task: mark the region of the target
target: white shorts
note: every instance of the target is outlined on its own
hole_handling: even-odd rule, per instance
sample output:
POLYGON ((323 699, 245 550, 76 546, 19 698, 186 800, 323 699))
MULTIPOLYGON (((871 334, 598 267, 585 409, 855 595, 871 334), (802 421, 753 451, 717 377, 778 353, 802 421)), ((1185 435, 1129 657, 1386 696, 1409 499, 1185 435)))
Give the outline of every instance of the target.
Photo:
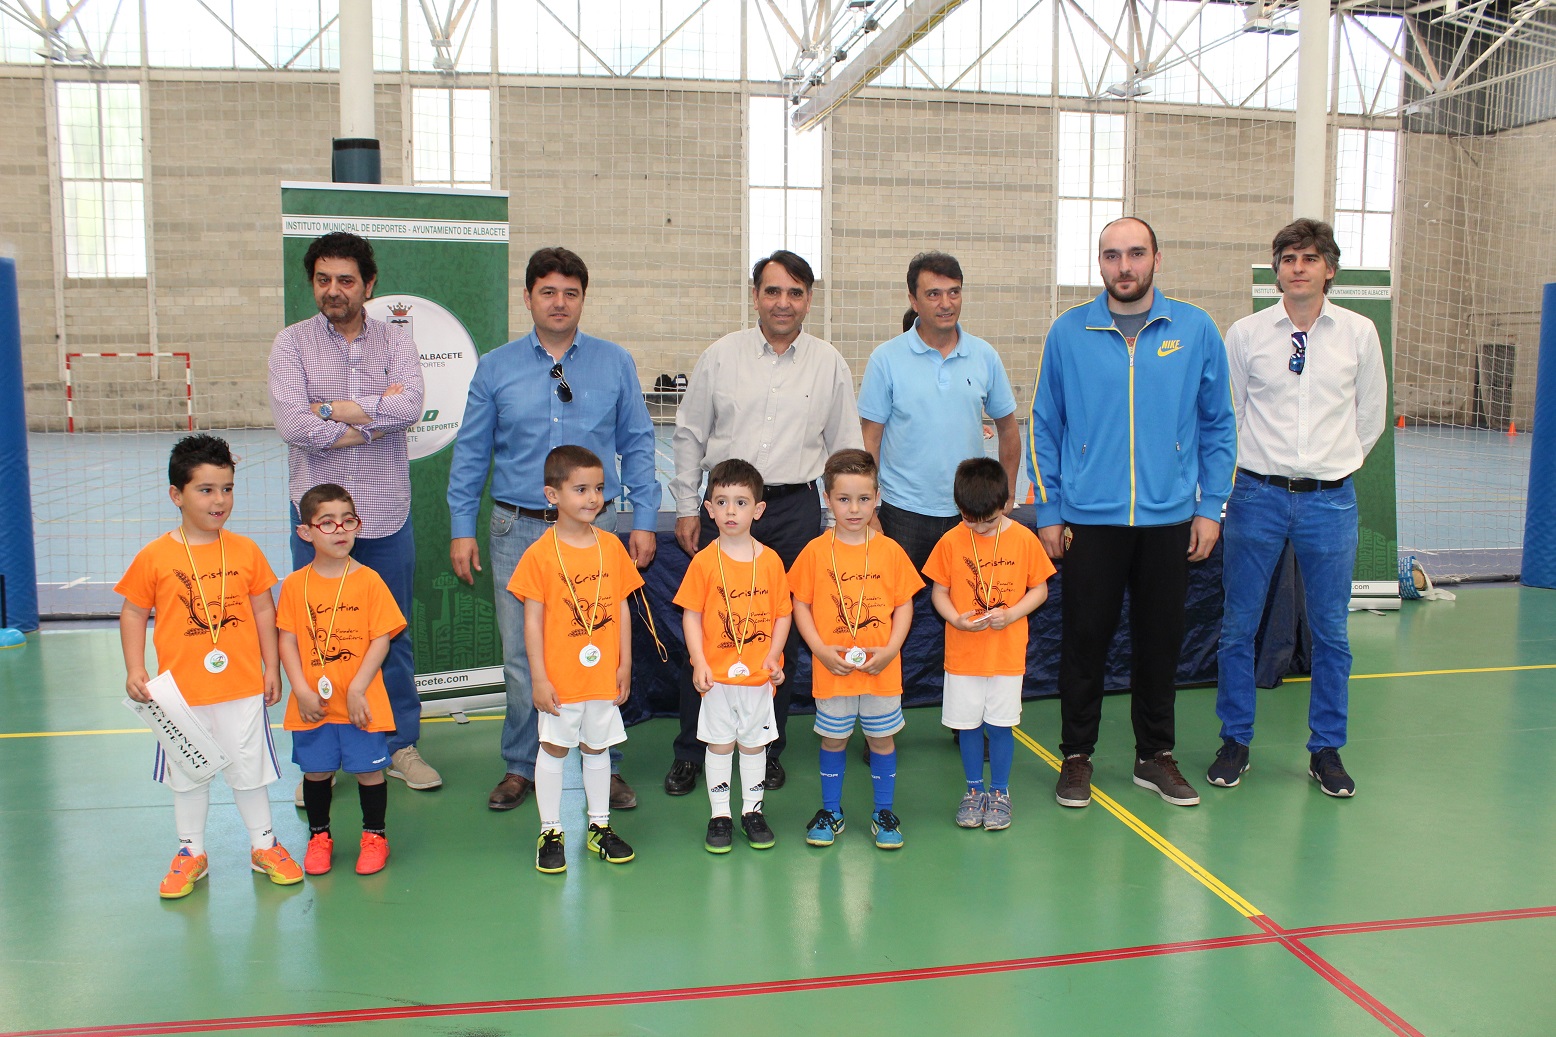
POLYGON ((626 736, 619 708, 610 700, 591 700, 577 703, 564 703, 559 705, 560 715, 556 716, 544 711, 538 711, 537 733, 539 742, 570 748, 576 747, 582 744, 594 749, 603 749, 626 741, 626 736))
POLYGON ((777 739, 777 728, 773 703, 773 687, 770 683, 757 687, 728 685, 715 682, 701 700, 697 733, 698 739, 708 745, 735 743, 748 748, 766 745, 777 739))
MULTIPOLYGON (((279 763, 262 695, 253 695, 241 699, 209 705, 191 705, 191 709, 210 732, 218 745, 232 762, 220 772, 231 789, 242 791, 265 787, 280 779, 279 763)), ((170 764, 159 742, 155 756, 153 778, 177 792, 192 791, 210 783, 210 777, 203 782, 191 781, 182 771, 170 764)))
POLYGON ((986 723, 999 727, 1014 727, 1020 723, 1022 707, 1021 695, 1023 679, 1020 675, 973 676, 945 672, 942 705, 942 726, 957 730, 974 730, 986 723))
POLYGON ((865 695, 823 697, 815 699, 815 712, 814 731, 823 738, 848 738, 853 732, 856 720, 867 737, 888 737, 902 730, 905 725, 900 696, 865 695))

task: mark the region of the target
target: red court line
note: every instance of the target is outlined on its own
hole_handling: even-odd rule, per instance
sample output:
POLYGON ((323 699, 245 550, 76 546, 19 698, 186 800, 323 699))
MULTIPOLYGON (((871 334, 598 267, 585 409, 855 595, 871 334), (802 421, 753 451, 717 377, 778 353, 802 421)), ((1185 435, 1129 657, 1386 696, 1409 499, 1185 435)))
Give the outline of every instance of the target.
POLYGON ((1328 925, 1285 930, 1261 914, 1251 917, 1261 933, 978 963, 752 983, 541 998, 350 1009, 322 1012, 78 1027, 0 1033, 0 1037, 150 1037, 167 1034, 247 1030, 275 1026, 313 1026, 345 1023, 605 1007, 789 993, 1024 971, 1276 943, 1280 943, 1397 1034, 1420 1037, 1419 1033, 1299 942, 1305 938, 1556 916, 1556 906, 1328 925))
POLYGON ((1279 942, 1320 976, 1400 1037, 1425 1037, 1421 1033, 1396 1013, 1329 963, 1314 951, 1264 915, 1255 915, 1251 920, 1261 928, 1279 937, 1279 942))

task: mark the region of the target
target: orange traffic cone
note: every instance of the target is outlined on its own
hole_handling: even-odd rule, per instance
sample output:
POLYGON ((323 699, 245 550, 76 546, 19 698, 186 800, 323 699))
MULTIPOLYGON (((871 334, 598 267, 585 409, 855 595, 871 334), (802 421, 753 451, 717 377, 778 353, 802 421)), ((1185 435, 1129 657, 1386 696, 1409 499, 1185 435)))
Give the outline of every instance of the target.
POLYGON ((1405 429, 1406 427, 1405 417, 1402 414, 1397 417, 1396 428, 1401 429, 1405 429))
POLYGON ((1517 436, 1516 422, 1510 420, 1507 432, 1507 436, 1517 436))

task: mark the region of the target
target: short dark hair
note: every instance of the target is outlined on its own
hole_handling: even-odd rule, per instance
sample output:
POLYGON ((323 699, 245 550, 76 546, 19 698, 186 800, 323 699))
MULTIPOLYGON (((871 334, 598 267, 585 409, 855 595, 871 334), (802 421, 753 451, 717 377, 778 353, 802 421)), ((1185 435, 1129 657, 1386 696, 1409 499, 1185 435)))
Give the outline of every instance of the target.
POLYGON ((905 333, 913 328, 917 320, 917 314, 914 309, 910 307, 905 312, 902 319, 902 330, 905 333))
POLYGON ((752 284, 754 288, 760 285, 762 273, 769 263, 777 263, 795 280, 801 283, 808 293, 812 289, 816 278, 810 265, 805 259, 790 251, 780 249, 758 260, 752 268, 752 284))
POLYGON ((1099 246, 1101 234, 1114 224, 1125 221, 1132 221, 1140 224, 1147 230, 1151 244, 1152 254, 1160 253, 1157 236, 1154 230, 1148 222, 1138 216, 1126 215, 1107 222, 1099 233, 1099 246))
POLYGON ((716 489, 722 487, 745 487, 752 491, 753 499, 759 503, 763 498, 765 486, 761 473, 749 462, 739 458, 729 458, 715 465, 708 475, 708 489, 710 494, 716 489))
POLYGON ((170 485, 181 489, 191 482, 194 469, 202 465, 211 465, 235 470, 236 464, 228 443, 224 439, 206 434, 196 434, 181 438, 173 447, 170 454, 168 473, 170 485))
POLYGON ((525 289, 530 292, 538 280, 554 273, 578 279, 582 289, 586 294, 589 281, 588 267, 579 255, 563 247, 553 246, 542 248, 533 253, 527 263, 525 278, 525 289))
POLYGON ((915 255, 910 262, 907 273, 907 286, 911 296, 916 294, 920 272, 927 271, 960 282, 964 280, 961 266, 955 257, 942 251, 926 251, 915 255))
POLYGON ((850 475, 867 476, 879 487, 879 470, 876 460, 868 451, 861 449, 844 449, 834 453, 826 460, 822 475, 823 484, 827 492, 831 491, 835 481, 839 476, 850 475))
POLYGON ((364 283, 376 281, 378 271, 372 246, 366 239, 348 232, 333 232, 313 239, 303 257, 303 266, 310 282, 313 278, 316 262, 325 258, 354 260, 364 283))
POLYGON ((979 457, 964 460, 957 467, 954 478, 953 497, 959 511, 965 519, 972 521, 987 521, 1003 511, 1010 494, 1007 475, 1002 465, 993 458, 979 457))
POLYGON ((598 455, 583 446, 573 445, 564 445, 552 449, 546 456, 543 467, 543 479, 546 486, 560 490, 563 486, 566 479, 574 472, 583 468, 599 468, 603 471, 603 464, 598 455))
POLYGON ((298 503, 299 518, 301 523, 311 525, 319 510, 327 503, 344 502, 349 506, 352 512, 357 512, 354 500, 345 487, 332 483, 326 483, 314 486, 303 494, 298 503))
MULTIPOLYGON (((1340 268, 1340 249, 1334 235, 1333 227, 1328 223, 1308 218, 1302 218, 1289 223, 1278 232, 1272 243, 1272 270, 1278 270, 1280 257, 1285 250, 1293 248, 1301 249, 1311 247, 1319 253, 1336 275, 1340 268)), ((1324 284, 1323 290, 1327 295, 1334 280, 1331 276, 1324 284)))

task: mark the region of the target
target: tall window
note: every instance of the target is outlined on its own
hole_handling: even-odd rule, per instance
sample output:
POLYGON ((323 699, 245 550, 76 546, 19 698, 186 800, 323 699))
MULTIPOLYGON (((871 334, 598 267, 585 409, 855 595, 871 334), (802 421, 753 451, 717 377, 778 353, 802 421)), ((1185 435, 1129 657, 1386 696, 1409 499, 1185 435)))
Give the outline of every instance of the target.
POLYGON ((788 106, 783 98, 755 97, 750 99, 748 143, 748 177, 751 262, 783 247, 807 259, 819 278, 822 274, 822 219, 823 129, 818 128, 799 135, 788 123, 788 106))
POLYGON ((75 278, 139 278, 147 275, 140 85, 63 82, 57 84, 57 97, 67 276, 75 278))
POLYGON ((415 88, 413 92, 413 183, 417 185, 468 188, 490 188, 492 182, 490 92, 488 88, 415 88))
POLYGON ((1125 160, 1124 116, 1064 112, 1059 115, 1057 252, 1058 280, 1061 285, 1096 286, 1101 284, 1095 256, 1097 239, 1104 224, 1123 215, 1123 191, 1125 160))
POLYGON ((1390 266, 1395 183, 1396 131, 1339 129, 1337 139, 1334 227, 1343 265, 1386 268, 1390 266))

